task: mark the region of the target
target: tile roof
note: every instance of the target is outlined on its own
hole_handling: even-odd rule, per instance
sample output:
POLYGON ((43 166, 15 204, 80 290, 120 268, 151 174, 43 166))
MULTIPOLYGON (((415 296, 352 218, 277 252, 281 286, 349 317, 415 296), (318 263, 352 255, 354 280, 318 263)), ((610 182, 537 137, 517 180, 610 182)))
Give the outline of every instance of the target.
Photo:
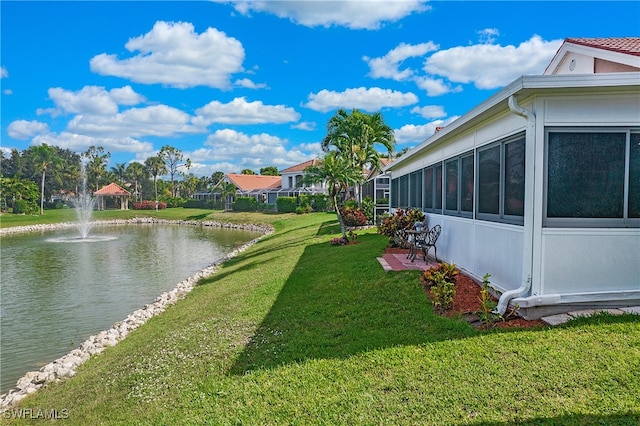
POLYGON ((130 192, 124 189, 115 183, 110 183, 94 193, 93 195, 130 195, 130 192))
POLYGON ((289 173, 294 172, 303 171, 308 167, 316 164, 318 161, 317 159, 313 159, 308 161, 307 161, 290 167, 280 171, 281 175, 283 173, 289 173))
POLYGON ((567 38, 564 42, 590 47, 637 56, 640 56, 640 37, 623 37, 621 38, 567 38))
POLYGON ((250 191, 258 189, 273 189, 280 188, 282 183, 282 176, 251 175, 245 174, 236 174, 228 173, 226 176, 240 191, 250 191))

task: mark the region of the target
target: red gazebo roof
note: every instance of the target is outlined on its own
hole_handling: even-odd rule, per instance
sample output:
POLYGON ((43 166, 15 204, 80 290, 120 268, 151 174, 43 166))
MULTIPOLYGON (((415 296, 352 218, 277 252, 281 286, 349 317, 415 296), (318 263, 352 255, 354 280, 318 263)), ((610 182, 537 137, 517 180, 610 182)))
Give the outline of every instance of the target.
POLYGON ((110 183, 94 193, 94 195, 111 196, 123 196, 130 195, 130 192, 124 189, 115 183, 110 183))

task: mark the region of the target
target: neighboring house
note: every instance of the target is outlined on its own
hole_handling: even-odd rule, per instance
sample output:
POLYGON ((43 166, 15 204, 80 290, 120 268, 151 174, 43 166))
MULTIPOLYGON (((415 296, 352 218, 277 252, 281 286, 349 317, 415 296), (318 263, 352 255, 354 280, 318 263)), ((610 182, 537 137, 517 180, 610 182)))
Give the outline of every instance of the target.
POLYGON ((278 189, 281 187, 281 180, 280 176, 253 175, 245 174, 237 174, 227 173, 224 180, 229 183, 233 183, 237 189, 236 194, 239 196, 253 196, 262 202, 267 193, 278 189))
POLYGON ((96 199, 97 210, 105 210, 107 206, 107 199, 115 199, 116 205, 119 205, 120 210, 128 210, 129 208, 128 204, 131 193, 115 183, 110 183, 99 190, 93 193, 93 195, 96 199))
POLYGON ((579 39, 565 39, 544 75, 521 77, 384 168, 382 172, 391 177, 391 208, 420 208, 427 214, 429 227, 439 224, 443 227, 436 251, 441 258, 460 267, 477 279, 488 273, 492 285, 501 292, 498 309, 503 313, 509 304, 516 306, 525 318, 536 318, 577 308, 634 306, 640 303, 640 38, 608 39, 579 39))

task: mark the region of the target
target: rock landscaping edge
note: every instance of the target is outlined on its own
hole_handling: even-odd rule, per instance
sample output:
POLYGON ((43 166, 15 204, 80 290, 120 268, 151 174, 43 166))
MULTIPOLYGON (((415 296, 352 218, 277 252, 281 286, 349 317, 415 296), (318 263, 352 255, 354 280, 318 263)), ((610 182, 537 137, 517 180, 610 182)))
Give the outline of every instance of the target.
MULTIPOLYGON (((274 231, 272 227, 265 225, 243 224, 235 224, 211 221, 199 221, 167 220, 151 218, 135 218, 127 220, 121 220, 99 221, 93 222, 93 226, 108 225, 135 224, 174 224, 194 226, 204 226, 248 230, 264 233, 259 237, 254 239, 236 249, 188 278, 177 284, 175 288, 158 296, 153 303, 148 304, 131 314, 123 320, 115 323, 111 328, 91 336, 78 347, 62 357, 44 366, 38 371, 30 371, 18 380, 15 388, 0 396, 0 413, 4 412, 21 400, 51 382, 58 382, 75 375, 78 367, 93 355, 101 353, 108 347, 113 346, 125 338, 129 333, 145 323, 148 319, 161 313, 169 306, 184 298, 195 286, 202 279, 213 275, 221 264, 234 257, 274 231)), ((75 227, 74 223, 62 223, 60 224, 43 224, 0 229, 0 235, 54 230, 75 227)))

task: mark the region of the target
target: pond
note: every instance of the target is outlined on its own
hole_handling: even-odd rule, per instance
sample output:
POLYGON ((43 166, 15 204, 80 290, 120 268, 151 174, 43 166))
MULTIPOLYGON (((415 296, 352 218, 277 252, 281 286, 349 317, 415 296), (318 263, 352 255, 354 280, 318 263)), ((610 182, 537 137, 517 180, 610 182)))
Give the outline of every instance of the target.
POLYGON ((34 371, 74 349, 89 337, 109 328, 116 322, 124 319, 131 313, 154 301, 157 296, 174 288, 177 284, 220 259, 238 247, 259 236, 259 232, 214 227, 156 224, 129 224, 114 226, 101 226, 93 228, 91 232, 93 242, 73 240, 77 230, 72 229, 24 234, 3 235, 1 239, 0 264, 1 293, 0 298, 0 369, 1 373, 0 394, 8 392, 27 371, 34 371))

